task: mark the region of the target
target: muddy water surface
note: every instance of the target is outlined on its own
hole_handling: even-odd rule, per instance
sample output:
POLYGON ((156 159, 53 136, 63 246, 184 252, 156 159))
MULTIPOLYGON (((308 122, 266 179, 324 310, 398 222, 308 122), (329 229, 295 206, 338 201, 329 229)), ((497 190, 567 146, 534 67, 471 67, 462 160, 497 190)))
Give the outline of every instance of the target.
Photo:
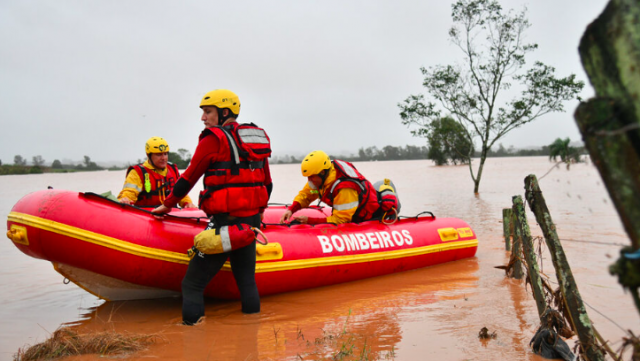
MULTIPOLYGON (((428 210, 440 217, 458 217, 468 222, 479 238, 479 249, 475 258, 413 271, 306 291, 263 297, 261 314, 242 315, 239 302, 208 300, 205 322, 197 327, 180 326, 180 299, 104 303, 72 284, 64 284, 49 262, 28 257, 17 250, 6 237, 0 246, 0 360, 9 360, 19 347, 42 341, 61 324, 73 324, 82 332, 112 330, 131 333, 157 333, 157 343, 144 351, 129 355, 128 359, 202 360, 294 360, 329 359, 339 351, 352 352, 346 359, 445 360, 543 360, 530 351, 528 344, 537 327, 537 311, 531 293, 522 282, 505 278, 504 271, 494 268, 507 262, 502 235, 501 209, 510 206, 512 196, 524 194, 524 176, 533 173, 541 177, 552 167, 545 157, 489 159, 483 177, 479 195, 474 197, 468 167, 434 167, 429 161, 410 161, 355 163, 371 181, 390 177, 398 187, 405 217, 428 210), (482 326, 497 334, 495 339, 480 341, 477 336, 482 326)), ((620 245, 629 243, 599 176, 593 165, 581 164, 552 170, 540 183, 591 318, 599 332, 619 348, 623 328, 638 331, 639 318, 630 299, 606 269, 617 258, 620 245)), ((10 176, 0 177, 0 215, 5 219, 14 203, 24 194, 50 186, 67 190, 117 193, 125 176, 123 172, 112 172, 10 176)), ((298 165, 274 165, 272 169, 275 185, 272 202, 289 203, 303 183, 298 165)), ((542 270, 556 283, 549 255, 543 257, 542 270)), ((541 234, 531 214, 529 219, 534 237, 541 234)), ((97 356, 83 356, 72 359, 93 360, 97 356)))

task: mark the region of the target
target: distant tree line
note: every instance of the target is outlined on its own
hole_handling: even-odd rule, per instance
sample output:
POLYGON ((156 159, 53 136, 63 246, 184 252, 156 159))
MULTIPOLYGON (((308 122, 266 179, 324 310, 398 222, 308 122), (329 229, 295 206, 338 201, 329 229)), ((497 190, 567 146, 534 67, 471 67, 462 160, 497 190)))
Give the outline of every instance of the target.
MULTIPOLYGON (((430 146, 415 146, 395 147, 390 145, 380 148, 375 146, 364 148, 360 148, 357 155, 341 155, 336 158, 352 162, 359 161, 377 161, 430 159, 434 161, 436 165, 463 164, 467 161, 457 153, 453 147, 447 146, 447 142, 439 142, 430 140, 430 146)), ((535 149, 516 149, 512 146, 506 148, 500 143, 496 150, 490 149, 487 153, 487 157, 515 157, 538 156, 547 156, 555 160, 554 154, 563 161, 571 160, 573 162, 579 161, 581 155, 586 153, 584 147, 570 147, 568 138, 564 140, 558 138, 554 143, 535 149)), ((302 157, 286 156, 274 156, 270 161, 273 164, 285 164, 298 163, 302 161, 302 157)), ((474 151, 474 157, 480 157, 480 152, 474 151)), ((462 146, 470 147, 471 145, 457 144, 458 149, 462 146)), ((464 139, 458 138, 458 143, 465 143, 464 139)), ((337 157, 330 155, 332 159, 337 157)))
MULTIPOLYGON (((581 160, 581 156, 587 154, 586 150, 583 146, 579 147, 573 147, 569 145, 570 141, 570 138, 561 139, 557 138, 552 144, 543 146, 538 149, 515 149, 512 145, 507 149, 500 143, 497 150, 488 152, 488 157, 511 157, 534 156, 547 156, 555 161, 558 157, 562 162, 571 163, 579 162, 581 160)), ((478 156, 478 152, 475 152, 476 156, 478 156)))
POLYGON ((22 157, 21 155, 15 155, 13 165, 2 164, 0 160, 0 175, 17 174, 35 174, 57 172, 62 172, 91 171, 104 170, 105 168, 98 166, 95 162, 91 161, 90 157, 85 155, 83 163, 75 164, 64 164, 59 160, 57 159, 52 162, 50 166, 45 166, 45 161, 41 155, 34 156, 32 159, 31 165, 27 165, 27 159, 22 157))
MULTIPOLYGON (((389 145, 382 148, 374 146, 359 149, 357 155, 336 156, 340 159, 352 162, 359 161, 382 161, 405 160, 432 159, 437 165, 458 164, 463 164, 465 159, 459 156, 454 148, 467 147, 472 145, 466 144, 464 139, 440 137, 434 132, 434 137, 429 138, 429 146, 415 146, 409 145, 397 147, 389 145), (449 146, 451 141, 457 142, 456 147, 449 146)), ((33 174, 53 172, 68 172, 105 170, 85 155, 83 163, 75 164, 64 164, 58 159, 54 160, 49 167, 45 166, 45 160, 39 155, 32 157, 31 167, 27 165, 27 160, 19 155, 15 155, 13 165, 5 165, 0 159, 0 175, 15 174, 33 174)), ((507 149, 500 143, 497 150, 490 149, 487 153, 487 157, 512 157, 535 156, 547 156, 551 159, 559 158, 568 165, 580 161, 580 156, 587 153, 583 147, 571 147, 569 137, 563 140, 559 138, 550 145, 535 149, 516 149, 512 146, 507 149)), ((192 156, 186 149, 180 149, 176 152, 168 152, 169 160, 181 169, 187 169, 192 156)), ((285 164, 298 163, 302 161, 302 157, 298 158, 293 156, 285 155, 271 158, 271 164, 285 164)), ((128 166, 107 168, 111 170, 120 170, 128 166)), ((480 156, 479 152, 474 152, 476 158, 480 156)), ((144 159, 138 159, 138 163, 143 163, 144 159)), ((331 155, 333 160, 337 157, 331 155)))
MULTIPOLYGON (((341 155, 337 157, 339 159, 352 162, 357 161, 374 161, 403 160, 427 159, 428 151, 427 146, 414 146, 408 145, 404 147, 396 147, 388 145, 382 148, 381 149, 375 146, 364 148, 360 148, 357 155, 341 155)), ((301 162, 303 157, 298 158, 290 155, 286 155, 284 156, 274 156, 270 161, 271 164, 288 164, 301 162)), ((330 155, 333 160, 336 156, 330 155)))
POLYGON ((428 155, 428 148, 425 146, 414 146, 408 145, 404 147, 396 147, 388 145, 380 149, 375 146, 364 148, 360 148, 357 156, 349 156, 341 157, 341 159, 352 162, 355 161, 380 161, 403 160, 408 160, 427 159, 428 155))
MULTIPOLYGON (((96 171, 108 169, 111 170, 120 170, 125 169, 131 164, 120 167, 115 166, 107 168, 103 167, 92 161, 90 157, 85 155, 83 162, 72 164, 62 163, 59 159, 55 159, 49 166, 45 165, 46 161, 41 155, 37 155, 32 158, 30 165, 27 164, 28 162, 26 158, 20 155, 15 155, 13 165, 3 164, 0 159, 0 175, 19 174, 33 174, 59 172, 62 173, 84 171, 96 171)), ((169 162, 176 164, 181 169, 186 169, 190 163, 191 155, 189 151, 185 149, 179 149, 177 153, 169 152, 169 162)), ((138 163, 143 163, 145 159, 138 159, 138 163)))
MULTIPOLYGON (((503 144, 499 144, 497 150, 489 150, 487 153, 487 157, 507 157, 530 156, 549 156, 550 152, 549 150, 549 146, 543 146, 537 149, 515 149, 515 147, 511 146, 508 148, 504 148, 503 144)), ((474 156, 478 157, 480 152, 474 151, 474 156)))

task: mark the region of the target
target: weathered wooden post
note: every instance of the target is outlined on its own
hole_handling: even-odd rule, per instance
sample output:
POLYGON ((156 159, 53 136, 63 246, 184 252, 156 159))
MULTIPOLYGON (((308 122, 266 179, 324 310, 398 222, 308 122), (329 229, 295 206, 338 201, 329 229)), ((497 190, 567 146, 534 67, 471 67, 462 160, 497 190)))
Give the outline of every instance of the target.
POLYGON ((514 227, 514 238, 521 239, 526 262, 534 296, 538 310, 539 316, 542 316, 547 307, 546 300, 539 272, 537 261, 528 223, 526 217, 525 210, 521 196, 514 196, 512 200, 513 201, 514 227))
POLYGON ((556 229, 541 191, 539 187, 538 181, 535 175, 530 175, 525 178, 525 195, 531 209, 535 215, 536 219, 542 230, 549 250, 563 297, 566 303, 573 329, 578 335, 584 355, 591 361, 604 360, 604 357, 598 349, 591 322, 584 306, 576 283, 572 273, 567 259, 557 234, 556 229))
POLYGON ((523 279, 524 275, 521 257, 522 253, 522 241, 521 237, 516 236, 514 229, 514 225, 515 223, 513 210, 510 216, 510 224, 511 234, 513 235, 512 250, 509 263, 512 267, 511 277, 517 279, 523 279))
POLYGON ((604 182, 632 244, 632 248, 623 250, 617 265, 609 269, 613 274, 617 274, 623 287, 630 289, 637 308, 640 312, 640 295, 638 291, 640 285, 637 281, 640 276, 640 265, 636 262, 630 262, 627 255, 640 250, 640 166, 640 28, 637 23, 640 16, 640 3, 636 0, 612 0, 596 20, 588 26, 580 42, 579 51, 584 68, 595 90, 596 97, 580 104, 574 115, 586 147, 604 182))
POLYGON ((503 234, 505 241, 505 250, 510 252, 511 248, 511 235, 512 237, 511 228, 511 218, 512 212, 511 208, 506 208, 502 210, 503 212, 503 234))

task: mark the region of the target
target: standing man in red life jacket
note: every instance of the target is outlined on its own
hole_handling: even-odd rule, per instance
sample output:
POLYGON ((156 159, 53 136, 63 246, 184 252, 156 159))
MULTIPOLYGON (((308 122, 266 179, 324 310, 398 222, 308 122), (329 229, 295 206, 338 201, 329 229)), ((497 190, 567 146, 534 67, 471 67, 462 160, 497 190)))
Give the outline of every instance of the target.
MULTIPOLYGON (((188 193, 200 177, 204 175, 204 189, 200 196, 199 207, 211 218, 206 230, 241 223, 259 228, 272 188, 272 182, 267 158, 271 153, 269 139, 264 130, 252 124, 240 124, 236 122, 240 109, 240 102, 237 94, 225 89, 217 89, 206 94, 200 104, 203 113, 201 118, 205 126, 190 164, 176 184, 171 194, 162 205, 152 211, 155 214, 166 214, 183 197, 188 193)), ((212 254, 197 253, 191 260, 182 283, 183 305, 182 309, 183 323, 187 325, 194 325, 204 314, 204 290, 228 258, 241 296, 242 312, 250 314, 260 312, 260 300, 255 279, 256 245, 253 241, 250 245, 226 253, 212 254)))
POLYGON ((318 150, 310 153, 304 158, 301 164, 302 176, 307 177, 308 182, 295 198, 292 204, 282 216, 279 222, 284 223, 291 220, 292 214, 302 208, 308 207, 314 200, 319 199, 326 204, 333 207, 331 216, 324 218, 310 218, 306 216, 292 217, 296 222, 312 224, 327 223, 339 224, 349 222, 360 222, 372 219, 380 214, 377 193, 372 185, 351 163, 340 160, 332 161, 326 153, 318 150))
MULTIPOLYGON (((145 144, 145 152, 147 155, 147 159, 144 163, 129 167, 127 171, 127 176, 124 183, 123 188, 117 197, 120 203, 128 204, 132 204, 139 207, 156 207, 162 204, 162 203, 171 192, 180 175, 178 168, 173 164, 168 161, 168 153, 170 149, 166 140, 160 137, 150 137, 145 144)), ((179 206, 183 208, 197 208, 188 195, 180 199, 179 206)))

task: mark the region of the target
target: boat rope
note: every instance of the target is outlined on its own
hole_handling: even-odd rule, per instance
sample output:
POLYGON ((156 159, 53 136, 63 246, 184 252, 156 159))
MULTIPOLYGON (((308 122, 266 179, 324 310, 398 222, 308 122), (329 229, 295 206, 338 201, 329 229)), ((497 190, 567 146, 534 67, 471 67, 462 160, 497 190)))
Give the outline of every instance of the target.
MULTIPOLYGON (((132 205, 121 203, 116 200, 108 198, 96 193, 88 192, 80 193, 91 197, 95 196, 123 207, 129 207, 143 212, 158 217, 168 217, 172 218, 196 220, 198 223, 203 220, 208 222, 209 218, 207 217, 200 217, 180 216, 168 214, 160 215, 153 214, 150 210, 132 205)), ((386 213, 380 220, 383 224, 392 224, 401 219, 417 219, 424 214, 429 214, 431 218, 436 219, 436 217, 431 211, 425 211, 413 216, 401 216, 396 213, 395 220, 391 223, 384 222, 384 217, 386 217, 386 213)), ((288 226, 301 224, 297 222, 292 222, 284 224, 276 223, 263 223, 264 226, 288 226)), ((283 203, 268 203, 268 206, 283 206, 287 207, 291 204, 283 203)), ((322 210, 323 206, 316 205, 308 208, 322 210)), ((320 223, 323 224, 336 224, 332 223, 320 223)))
POLYGON ((380 221, 382 221, 380 222, 387 225, 391 225, 395 223, 399 219, 397 211, 395 208, 391 208, 390 210, 384 213, 380 221), (390 211, 393 211, 393 219, 389 218, 389 222, 385 221, 387 220, 387 216, 390 211))
POLYGON ((158 216, 174 218, 185 219, 190 219, 195 220, 199 222, 202 220, 207 220, 208 222, 209 217, 198 217, 178 216, 169 214, 159 215, 154 214, 148 209, 153 209, 157 207, 138 207, 138 206, 121 203, 119 201, 111 199, 95 193, 90 192, 80 193, 90 197, 94 196, 118 205, 124 208, 128 207, 154 216, 158 216))
POLYGON ((419 217, 420 216, 424 214, 429 214, 431 218, 436 219, 436 217, 432 212, 428 211, 425 211, 420 213, 415 216, 398 216, 399 219, 403 218, 407 219, 409 218, 413 218, 417 220, 419 217))
POLYGON ((256 236, 255 238, 256 242, 261 244, 263 245, 267 245, 268 243, 268 241, 266 235, 257 227, 251 227, 251 228, 255 233, 256 231, 256 236), (259 234, 262 238, 262 240, 261 241, 258 236, 259 234))
MULTIPOLYGON (((383 221, 382 218, 375 218, 368 221, 373 221, 377 220, 384 224, 389 225, 394 224, 396 221, 404 219, 411 219, 418 220, 421 215, 428 214, 430 218, 436 219, 436 216, 432 212, 428 211, 424 211, 414 216, 402 216, 398 215, 397 218, 393 222, 389 223, 383 221)), ((285 226, 290 227, 296 225, 301 225, 302 223, 295 221, 288 223, 267 223, 263 222, 262 225, 267 226, 285 226)), ((328 223, 308 224, 304 224, 313 227, 317 225, 326 225, 328 224, 338 226, 334 223, 326 222, 328 223)))

